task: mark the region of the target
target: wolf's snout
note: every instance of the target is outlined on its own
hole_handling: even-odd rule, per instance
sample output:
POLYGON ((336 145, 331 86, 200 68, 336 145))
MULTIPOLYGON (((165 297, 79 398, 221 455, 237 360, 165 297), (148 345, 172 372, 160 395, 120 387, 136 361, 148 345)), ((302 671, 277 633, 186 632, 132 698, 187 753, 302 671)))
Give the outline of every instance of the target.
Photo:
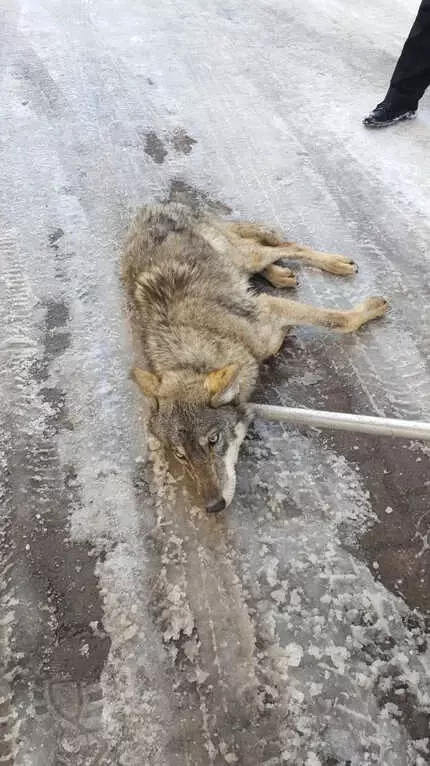
POLYGON ((221 498, 217 499, 206 504, 206 511, 209 513, 216 513, 224 510, 226 506, 226 502, 222 496, 221 498))

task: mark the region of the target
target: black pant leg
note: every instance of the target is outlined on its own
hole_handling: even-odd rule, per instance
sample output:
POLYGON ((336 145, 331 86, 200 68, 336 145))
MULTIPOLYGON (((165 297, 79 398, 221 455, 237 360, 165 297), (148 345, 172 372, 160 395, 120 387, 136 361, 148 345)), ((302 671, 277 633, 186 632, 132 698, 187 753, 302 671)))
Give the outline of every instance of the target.
POLYGON ((417 16, 406 41, 392 76, 387 96, 392 102, 403 104, 408 108, 416 108, 426 89, 430 84, 430 0, 422 0, 417 16))

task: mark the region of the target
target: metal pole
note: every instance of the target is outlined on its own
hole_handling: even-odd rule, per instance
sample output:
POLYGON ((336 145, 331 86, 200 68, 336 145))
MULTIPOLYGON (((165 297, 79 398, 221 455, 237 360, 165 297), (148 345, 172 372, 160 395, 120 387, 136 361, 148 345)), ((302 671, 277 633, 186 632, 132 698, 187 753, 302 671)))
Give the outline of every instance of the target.
POLYGON ((341 430, 416 440, 430 441, 430 423, 410 420, 405 420, 344 413, 330 412, 308 409, 276 406, 261 404, 250 404, 249 407, 252 414, 263 419, 337 430, 341 430))

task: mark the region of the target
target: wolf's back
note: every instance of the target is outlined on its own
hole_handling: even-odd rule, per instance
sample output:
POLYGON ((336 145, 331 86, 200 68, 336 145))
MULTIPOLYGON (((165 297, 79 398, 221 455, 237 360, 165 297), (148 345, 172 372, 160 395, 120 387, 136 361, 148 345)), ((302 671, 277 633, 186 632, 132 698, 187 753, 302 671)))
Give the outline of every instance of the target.
POLYGON ((122 261, 122 277, 130 297, 133 297, 136 282, 153 271, 159 281, 161 273, 166 272, 166 278, 171 271, 173 262, 178 267, 172 271, 180 271, 177 277, 181 283, 187 266, 190 269, 201 268, 208 261, 210 253, 206 244, 196 232, 198 217, 191 209, 177 203, 170 203, 146 206, 139 211, 132 224, 125 246, 122 261))

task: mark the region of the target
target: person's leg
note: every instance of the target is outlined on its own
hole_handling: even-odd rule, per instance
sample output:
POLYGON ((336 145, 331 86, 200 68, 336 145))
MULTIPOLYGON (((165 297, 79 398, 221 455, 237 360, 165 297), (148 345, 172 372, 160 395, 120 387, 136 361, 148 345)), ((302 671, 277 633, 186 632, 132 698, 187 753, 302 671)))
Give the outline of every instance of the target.
POLYGON ((393 73, 386 99, 408 104, 409 106, 417 108, 418 104, 430 82, 430 0, 423 0, 421 4, 416 18, 393 73))
POLYGON ((406 41, 393 73, 388 91, 384 99, 363 121, 367 127, 382 127, 406 119, 414 117, 418 104, 430 82, 430 0, 422 0, 417 16, 406 41))

